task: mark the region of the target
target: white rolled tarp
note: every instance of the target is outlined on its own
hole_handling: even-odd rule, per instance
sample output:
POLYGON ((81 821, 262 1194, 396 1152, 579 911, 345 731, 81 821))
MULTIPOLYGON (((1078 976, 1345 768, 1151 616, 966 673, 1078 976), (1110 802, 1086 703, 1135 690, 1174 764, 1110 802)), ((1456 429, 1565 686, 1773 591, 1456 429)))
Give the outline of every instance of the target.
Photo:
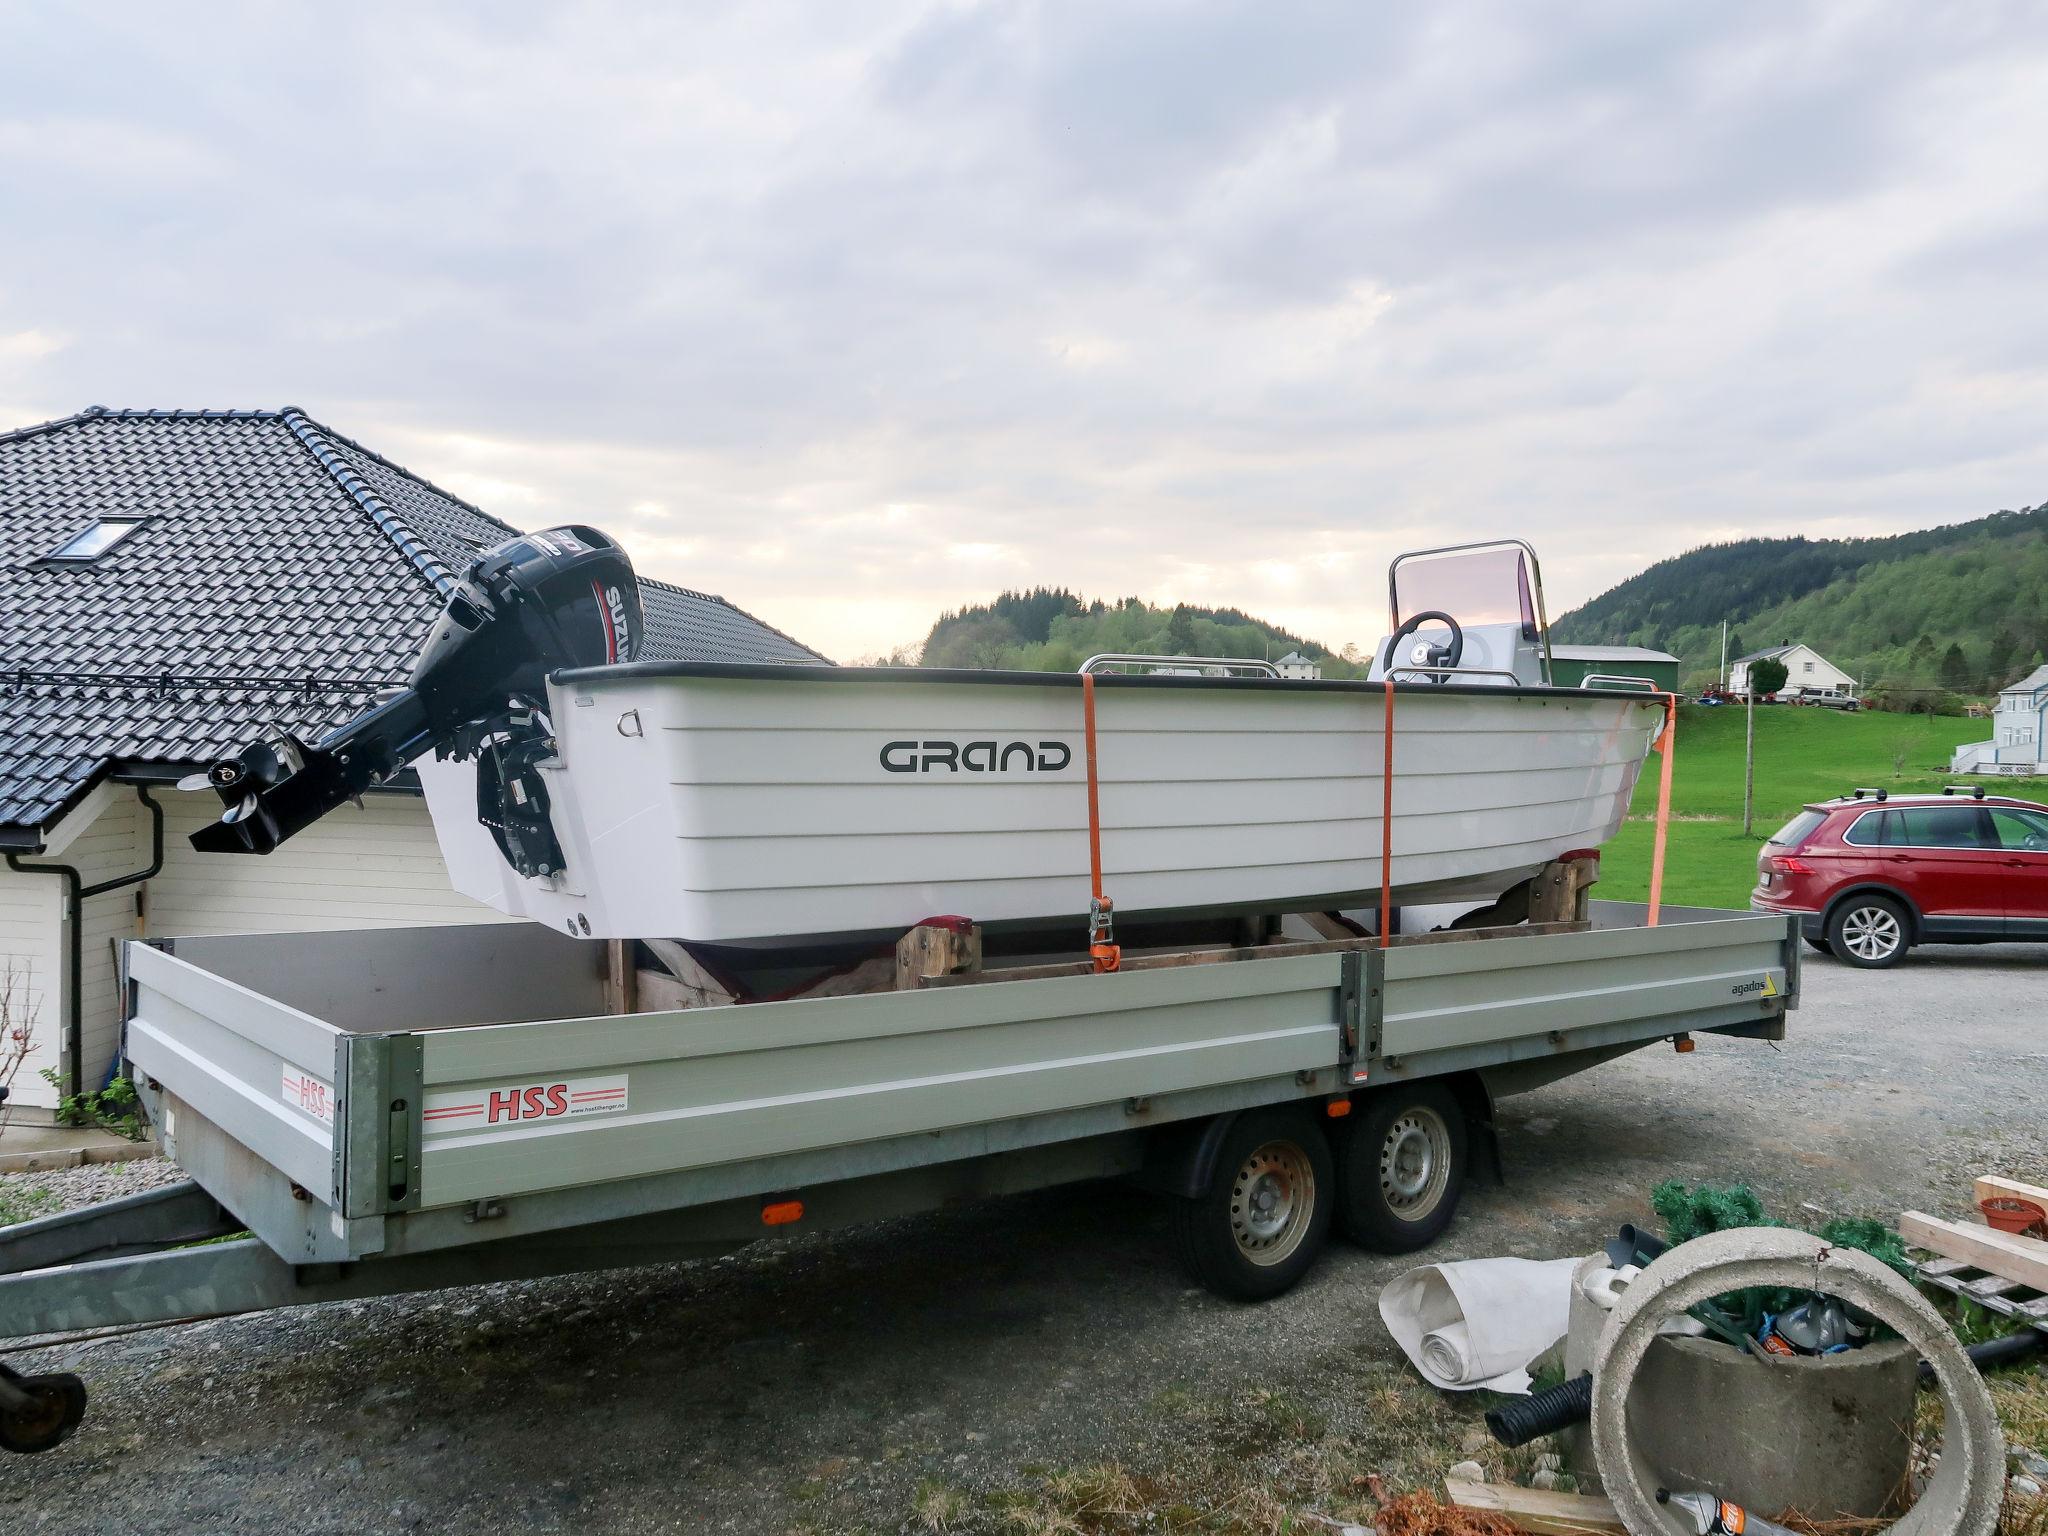
POLYGON ((1511 1258, 1493 1258, 1423 1266, 1404 1273, 1382 1289, 1379 1311, 1391 1335, 1425 1378, 1441 1389, 1457 1391, 1487 1389, 1510 1394, 1527 1394, 1531 1382, 1526 1366, 1567 1333, 1574 1258, 1540 1261, 1511 1258))

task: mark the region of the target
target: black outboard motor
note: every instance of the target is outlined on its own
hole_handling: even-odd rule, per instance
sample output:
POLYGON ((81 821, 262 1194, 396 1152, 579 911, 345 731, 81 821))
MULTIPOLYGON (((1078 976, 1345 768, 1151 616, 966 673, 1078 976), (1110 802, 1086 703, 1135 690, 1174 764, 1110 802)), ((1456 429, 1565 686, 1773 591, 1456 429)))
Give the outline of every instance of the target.
POLYGON ((589 526, 571 526, 510 538, 479 555, 458 584, 419 655, 408 687, 308 746, 286 733, 257 742, 186 781, 185 787, 213 787, 227 808, 221 820, 191 836, 200 851, 267 853, 333 809, 389 778, 430 748, 445 757, 488 756, 479 771, 479 813, 514 867, 529 875, 551 873, 562 865, 547 814, 545 789, 533 764, 555 752, 544 683, 553 670, 631 661, 640 649, 642 614, 637 579, 622 548, 589 526))

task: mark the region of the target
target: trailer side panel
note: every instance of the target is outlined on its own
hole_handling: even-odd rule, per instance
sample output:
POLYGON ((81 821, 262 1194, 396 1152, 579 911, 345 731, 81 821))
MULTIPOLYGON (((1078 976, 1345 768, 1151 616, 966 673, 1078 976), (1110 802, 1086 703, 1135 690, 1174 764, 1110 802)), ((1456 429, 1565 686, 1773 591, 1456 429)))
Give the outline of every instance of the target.
POLYGON ((423 1034, 423 1205, 437 1206, 854 1143, 1330 1067, 1340 1052, 1341 959, 1328 954, 991 986, 812 1000, 423 1034))

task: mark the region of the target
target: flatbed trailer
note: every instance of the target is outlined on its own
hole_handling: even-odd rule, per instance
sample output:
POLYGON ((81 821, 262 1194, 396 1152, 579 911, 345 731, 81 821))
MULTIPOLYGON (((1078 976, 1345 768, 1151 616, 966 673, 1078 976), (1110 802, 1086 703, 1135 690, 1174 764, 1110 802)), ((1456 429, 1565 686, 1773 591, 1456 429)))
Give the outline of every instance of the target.
MULTIPOLYGON (((1127 1176, 1168 1197, 1181 1256, 1211 1290, 1249 1300, 1286 1290, 1314 1260, 1331 1226, 1386 1252, 1424 1247, 1449 1221, 1475 1151, 1486 1160, 1495 1097, 1536 1087, 1646 1045, 1709 1033, 1777 1040, 1798 994, 1799 933, 1778 915, 1666 908, 1653 926, 1640 906, 1594 902, 1586 920, 1402 939, 1332 938, 1131 955, 1110 975, 1061 964, 990 969, 898 990, 629 1013, 609 1012, 605 948, 530 924, 178 939, 130 946, 127 1058, 164 1149, 191 1177, 165 1189, 0 1230, 0 1341, 700 1257, 775 1235, 820 1230, 1071 1181, 1127 1176)), ((74 1376, 21 1376, 0 1364, 0 1448, 43 1450, 77 1427, 85 1392, 74 1376)))

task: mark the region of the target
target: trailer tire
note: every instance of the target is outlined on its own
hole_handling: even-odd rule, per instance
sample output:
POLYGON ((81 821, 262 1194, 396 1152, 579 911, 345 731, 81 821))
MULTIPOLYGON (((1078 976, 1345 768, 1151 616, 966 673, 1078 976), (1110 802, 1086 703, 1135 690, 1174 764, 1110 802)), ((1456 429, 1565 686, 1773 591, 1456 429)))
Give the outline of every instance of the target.
POLYGON ((52 1449, 70 1437, 82 1421, 87 1405, 87 1394, 82 1380, 74 1374, 64 1373, 24 1377, 10 1374, 10 1384, 37 1400, 34 1407, 18 1410, 0 1410, 0 1450, 21 1454, 33 1454, 52 1449))
POLYGON ((1216 1294, 1235 1300, 1260 1301, 1281 1294, 1298 1282, 1320 1254, 1326 1242, 1336 1197, 1332 1154, 1319 1122, 1302 1110, 1282 1107, 1252 1111, 1237 1117, 1219 1146, 1214 1174, 1205 1193, 1172 1201, 1173 1230, 1182 1262, 1195 1281, 1216 1294))
POLYGON ((1469 1133, 1465 1114, 1453 1093, 1441 1083, 1425 1082, 1376 1090, 1364 1095, 1338 1155, 1337 1221, 1346 1236, 1371 1251, 1393 1254, 1413 1252, 1435 1241, 1452 1219, 1468 1173, 1469 1133))

